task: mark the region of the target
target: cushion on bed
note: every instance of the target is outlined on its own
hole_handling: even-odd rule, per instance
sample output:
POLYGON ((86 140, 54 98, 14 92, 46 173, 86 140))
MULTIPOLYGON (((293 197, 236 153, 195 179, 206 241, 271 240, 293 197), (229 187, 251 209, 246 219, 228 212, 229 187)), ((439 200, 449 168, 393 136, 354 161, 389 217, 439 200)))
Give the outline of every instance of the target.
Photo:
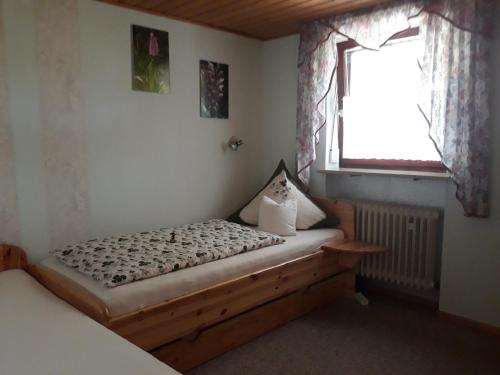
POLYGON ((259 210, 259 206, 263 196, 267 195, 276 200, 274 196, 283 194, 279 186, 286 180, 286 187, 290 189, 289 192, 297 197, 297 211, 296 228, 301 230, 328 227, 335 228, 339 222, 337 218, 333 216, 327 215, 314 203, 296 180, 294 180, 291 174, 288 170, 283 160, 281 160, 277 168, 265 186, 247 203, 228 218, 228 220, 241 224, 248 225, 258 225, 259 210), (278 189, 278 194, 269 196, 269 192, 273 192, 276 186, 278 189))
POLYGON ((258 226, 259 230, 283 236, 292 236, 296 235, 297 202, 296 198, 288 199, 279 203, 265 195, 262 198, 259 210, 258 226))

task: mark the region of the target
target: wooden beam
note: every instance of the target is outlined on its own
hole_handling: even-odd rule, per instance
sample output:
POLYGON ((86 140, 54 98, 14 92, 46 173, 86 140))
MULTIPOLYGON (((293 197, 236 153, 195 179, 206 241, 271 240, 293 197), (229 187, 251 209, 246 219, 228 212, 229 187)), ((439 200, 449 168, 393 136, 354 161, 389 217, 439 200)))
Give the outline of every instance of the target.
POLYGON ((265 1, 258 1, 253 3, 245 2, 241 2, 232 6, 226 6, 221 10, 205 13, 200 16, 207 22, 215 24, 225 20, 238 20, 247 17, 254 17, 266 15, 270 12, 280 9, 287 9, 301 3, 308 1, 325 1, 323 0, 269 0, 265 1))
MULTIPOLYGON (((188 3, 176 8, 169 12, 171 14, 180 17, 184 19, 193 19, 193 15, 195 15, 199 13, 210 12, 215 9, 220 8, 224 3, 226 7, 227 6, 233 4, 235 0, 227 1, 222 0, 223 4, 222 5, 220 0, 193 0, 188 3)), ((211 23, 203 17, 199 19, 206 23, 211 23)))
POLYGON ((250 38, 260 40, 265 40, 255 35, 248 34, 243 31, 239 31, 225 28, 226 27, 220 26, 221 27, 211 25, 200 21, 188 20, 178 17, 171 15, 167 15, 161 12, 154 9, 144 9, 139 6, 135 6, 122 3, 119 3, 118 0, 96 0, 113 6, 117 6, 137 11, 147 13, 152 15, 166 17, 171 19, 188 23, 195 25, 209 28, 231 33, 250 38))
POLYGON ((145 9, 151 9, 156 7, 160 5, 165 1, 163 0, 143 0, 140 5, 145 9))
MULTIPOLYGON (((174 10, 179 8, 186 4, 188 4, 192 1, 188 0, 167 0, 169 1, 164 1, 154 7, 155 8, 150 9, 166 15, 174 10)), ((140 7, 140 4, 132 4, 130 5, 140 7)))
POLYGON ((315 6, 306 6, 274 13, 269 13, 265 16, 256 18, 249 17, 245 19, 237 20, 227 20, 227 22, 221 22, 220 25, 231 28, 236 24, 241 28, 251 33, 268 30, 278 30, 283 26, 287 27, 292 24, 303 24, 317 19, 324 18, 337 14, 350 12, 359 9, 372 7, 388 0, 362 0, 355 6, 349 3, 337 5, 333 3, 327 4, 319 4, 315 6), (250 22, 254 25, 250 28, 245 26, 250 22))
MULTIPOLYGON (((205 19, 205 15, 215 14, 219 14, 222 12, 227 12, 228 9, 232 9, 234 7, 242 6, 243 4, 237 0, 218 0, 217 4, 213 5, 209 8, 202 9, 198 9, 198 11, 193 10, 191 14, 190 19, 194 20, 199 19, 205 19)), ((287 1, 283 0, 281 1, 287 1)))
MULTIPOLYGON (((144 4, 143 0, 116 0, 117 3, 128 4, 126 5, 137 6, 143 6, 144 4)), ((164 1, 163 0, 160 2, 164 3, 164 1)))
POLYGON ((86 289, 63 275, 47 267, 38 264, 29 266, 29 273, 39 282, 54 294, 67 302, 93 319, 104 324, 109 320, 109 312, 107 307, 102 301, 92 294, 86 289))
POLYGON ((250 14, 239 19, 235 18, 228 18, 216 24, 229 29, 237 29, 251 35, 259 35, 262 39, 266 40, 299 32, 301 25, 314 20, 342 13, 353 11, 362 8, 369 8, 389 0, 360 0, 355 7, 352 3, 340 3, 335 5, 331 3, 323 4, 319 3, 315 5, 308 3, 302 4, 303 7, 290 8, 275 12, 271 11, 262 16, 255 17, 250 14))
POLYGON ((259 0, 165 0, 148 0, 144 1, 130 0, 98 0, 107 3, 171 18, 235 33, 263 40, 298 32, 301 24, 316 19, 347 12, 389 1, 389 0, 259 0))

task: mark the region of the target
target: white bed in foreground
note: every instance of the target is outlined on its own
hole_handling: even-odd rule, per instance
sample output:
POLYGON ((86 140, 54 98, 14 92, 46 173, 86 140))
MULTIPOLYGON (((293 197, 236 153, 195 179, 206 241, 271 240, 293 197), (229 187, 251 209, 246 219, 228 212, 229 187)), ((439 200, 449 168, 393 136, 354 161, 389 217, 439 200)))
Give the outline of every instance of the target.
POLYGON ((167 366, 150 355, 86 316, 52 294, 23 270, 14 269, 0 272, 0 374, 5 375, 95 375, 99 374, 114 375, 173 375, 179 373, 167 366))

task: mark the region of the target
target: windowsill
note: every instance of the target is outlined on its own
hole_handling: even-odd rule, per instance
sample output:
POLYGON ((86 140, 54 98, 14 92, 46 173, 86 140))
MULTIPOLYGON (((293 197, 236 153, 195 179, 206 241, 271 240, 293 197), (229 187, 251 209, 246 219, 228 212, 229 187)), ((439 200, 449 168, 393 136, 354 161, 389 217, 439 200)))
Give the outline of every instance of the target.
POLYGON ((374 169, 346 168, 339 168, 337 169, 326 169, 318 170, 319 173, 325 174, 357 176, 377 176, 400 177, 407 177, 415 179, 436 179, 445 180, 450 178, 449 173, 445 172, 441 173, 441 172, 412 171, 398 170, 374 169))

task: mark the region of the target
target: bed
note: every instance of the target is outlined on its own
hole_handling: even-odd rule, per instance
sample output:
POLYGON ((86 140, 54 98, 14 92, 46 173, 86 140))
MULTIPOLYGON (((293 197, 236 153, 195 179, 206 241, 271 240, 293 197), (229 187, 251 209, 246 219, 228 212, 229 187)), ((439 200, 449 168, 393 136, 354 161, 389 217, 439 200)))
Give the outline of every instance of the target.
POLYGON ((110 317, 131 313, 153 305, 185 295, 239 277, 281 264, 313 253, 324 243, 330 240, 341 240, 345 237, 342 230, 325 228, 298 232, 296 236, 286 238, 286 242, 282 244, 271 246, 215 261, 134 282, 113 288, 109 288, 87 276, 65 265, 53 256, 44 259, 40 264, 68 278, 83 287, 102 301, 106 305, 110 317))
POLYGON ((325 211, 335 214, 341 221, 337 229, 318 229, 302 231, 294 238, 287 238, 285 244, 276 245, 113 288, 107 288, 50 257, 29 269, 33 276, 55 294, 123 337, 180 371, 185 371, 276 327, 340 297, 353 295, 355 274, 352 266, 346 267, 341 258, 349 255, 323 252, 320 248, 323 243, 333 240, 354 239, 354 209, 348 202, 321 198, 314 201, 325 211))
POLYGON ((16 248, 0 246, 0 275, 0 367, 0 374, 16 375, 37 374, 43 375, 64 374, 78 374, 82 375, 105 374, 135 375, 140 374, 165 375, 178 373, 153 357, 102 326, 55 296, 41 285, 25 271, 26 259, 22 251, 16 248))

